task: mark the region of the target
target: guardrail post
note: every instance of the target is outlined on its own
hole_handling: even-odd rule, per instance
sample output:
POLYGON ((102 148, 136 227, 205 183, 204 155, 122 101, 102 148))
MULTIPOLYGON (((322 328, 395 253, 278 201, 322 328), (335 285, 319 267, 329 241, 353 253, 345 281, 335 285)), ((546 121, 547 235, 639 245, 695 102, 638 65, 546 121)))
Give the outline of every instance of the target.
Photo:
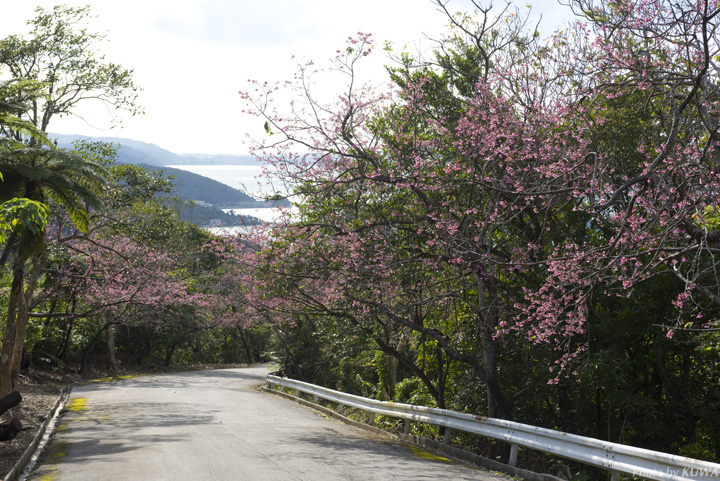
POLYGON ((338 412, 341 416, 343 414, 344 406, 343 404, 339 404, 338 407, 338 412))
POLYGON ((371 412, 369 419, 368 424, 372 426, 375 424, 375 414, 372 414, 371 412))
POLYGON ((511 444, 511 448, 510 453, 508 465, 512 467, 516 467, 517 463, 518 449, 518 445, 516 444, 511 444))
POLYGON ((621 479, 621 473, 616 471, 612 471, 611 474, 610 481, 620 481, 621 479))
POLYGON ((451 438, 452 434, 452 429, 448 428, 445 428, 444 440, 444 444, 447 445, 451 444, 450 443, 451 438))
POLYGON ((313 402, 316 404, 318 404, 318 397, 317 395, 313 395, 313 402))
POLYGON ((404 431, 403 431, 405 435, 408 435, 410 432, 411 423, 409 419, 406 419, 404 423, 404 431))

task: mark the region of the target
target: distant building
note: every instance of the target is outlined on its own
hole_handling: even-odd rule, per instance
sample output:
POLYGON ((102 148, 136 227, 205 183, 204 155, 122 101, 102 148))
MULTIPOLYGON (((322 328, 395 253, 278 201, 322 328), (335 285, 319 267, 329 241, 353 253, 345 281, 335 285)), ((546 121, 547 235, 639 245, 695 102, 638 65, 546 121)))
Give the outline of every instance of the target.
POLYGON ((225 224, 223 222, 221 219, 211 219, 208 221, 208 225, 211 227, 219 227, 225 224))
POLYGON ((197 206, 206 207, 210 207, 213 205, 201 200, 194 200, 193 198, 192 202, 194 202, 197 206))

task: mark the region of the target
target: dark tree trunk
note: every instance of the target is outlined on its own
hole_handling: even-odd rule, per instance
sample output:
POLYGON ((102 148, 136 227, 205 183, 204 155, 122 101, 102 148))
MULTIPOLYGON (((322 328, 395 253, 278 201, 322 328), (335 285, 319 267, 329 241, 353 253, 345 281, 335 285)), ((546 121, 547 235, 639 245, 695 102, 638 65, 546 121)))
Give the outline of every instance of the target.
POLYGON ((109 323, 106 323, 93 337, 83 351, 79 372, 80 374, 84 373, 87 361, 88 354, 97 341, 110 325, 109 323))
POLYGON ((13 372, 14 358, 17 355, 15 346, 15 342, 18 336, 18 330, 25 331, 18 325, 22 323, 22 306, 24 299, 23 285, 24 283, 24 268, 27 257, 18 256, 13 265, 13 278, 9 295, 6 321, 0 354, 0 396, 6 395, 12 392, 15 387, 13 372))
MULTIPOLYGON (((484 315, 484 321, 481 325, 481 340, 483 363, 483 370, 482 374, 486 388, 486 392, 488 407, 488 417, 509 420, 513 419, 513 407, 512 402, 503 391, 498 378, 498 363, 500 347, 498 341, 493 336, 499 324, 499 313, 498 308, 499 302, 496 278, 491 278, 479 280, 478 306, 484 315)), ((506 463, 509 459, 511 446, 504 442, 498 442, 493 445, 490 454, 491 458, 499 459, 506 463)))
POLYGON ((172 357, 176 348, 182 341, 182 339, 181 339, 171 343, 166 352, 164 363, 165 367, 170 367, 172 361, 172 357))
MULTIPOLYGON (((199 331, 200 329, 196 327, 188 330, 182 333, 174 342, 170 344, 166 353, 164 362, 166 367, 170 367, 172 361, 172 357, 177 347, 189 337, 192 334, 199 331)), ((202 352, 198 344, 195 350, 197 352, 202 352)))
POLYGON ((65 362, 67 353, 71 338, 72 332, 74 328, 74 319, 71 318, 68 323, 66 330, 64 334, 62 342, 57 354, 57 357, 65 362))
MULTIPOLYGON (((74 318, 70 316, 70 319, 66 327, 61 345, 58 350, 57 357, 65 362, 67 353, 70 343, 72 332, 74 328, 74 318)), ((71 303, 70 313, 74 314, 76 310, 77 300, 74 294, 71 303)))
POLYGON ((0 441, 6 441, 14 439, 18 433, 22 430, 22 424, 18 419, 14 418, 7 423, 0 424, 0 441))
POLYGON ((113 372, 117 371, 115 350, 114 333, 114 327, 111 323, 108 327, 106 331, 106 346, 107 366, 110 371, 113 372))
POLYGON ((254 363, 254 358, 248 342, 247 337, 244 330, 241 326, 237 326, 237 330, 239 334, 240 339, 245 349, 248 363, 254 363))
MULTIPOLYGON (((446 379, 445 364, 443 356, 443 350, 439 348, 436 349, 437 369, 437 389, 438 395, 436 399, 439 409, 446 409, 445 391, 446 387, 446 379)), ((443 433, 444 435, 444 428, 443 433)))
POLYGON ((45 319, 44 326, 47 327, 50 325, 50 322, 52 318, 52 314, 54 313, 57 306, 58 301, 57 299, 53 299, 51 303, 51 305, 48 311, 48 315, 45 319))
POLYGON ((5 330, 0 351, 0 396, 6 395, 13 391, 16 387, 24 351, 25 335, 29 317, 28 306, 44 263, 42 258, 38 255, 33 257, 32 268, 29 274, 25 272, 26 264, 30 257, 26 255, 18 255, 13 264, 13 277, 8 304, 8 311, 5 330))
POLYGON ((14 391, 9 394, 1 398, 0 399, 0 415, 1 415, 18 404, 22 401, 22 397, 18 391, 14 391))

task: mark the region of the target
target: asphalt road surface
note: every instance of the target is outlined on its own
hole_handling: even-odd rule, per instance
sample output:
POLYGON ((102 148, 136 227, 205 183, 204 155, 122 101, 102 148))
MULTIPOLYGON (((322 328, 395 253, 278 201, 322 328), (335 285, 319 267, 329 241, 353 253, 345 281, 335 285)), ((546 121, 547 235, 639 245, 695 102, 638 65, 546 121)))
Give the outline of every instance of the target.
POLYGON ((401 480, 508 480, 488 472, 456 463, 428 459, 402 445, 324 416, 309 408, 258 390, 268 372, 268 368, 255 368, 203 371, 138 377, 74 388, 50 446, 29 479, 61 481, 227 480, 332 480, 382 481, 401 480))

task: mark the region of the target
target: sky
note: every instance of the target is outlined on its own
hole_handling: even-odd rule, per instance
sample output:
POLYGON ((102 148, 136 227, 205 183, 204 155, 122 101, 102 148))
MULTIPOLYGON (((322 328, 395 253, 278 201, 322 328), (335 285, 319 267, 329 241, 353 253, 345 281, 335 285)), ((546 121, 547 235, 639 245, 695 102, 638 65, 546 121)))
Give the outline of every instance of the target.
MULTIPOLYGON (((107 33, 107 41, 96 47, 108 60, 134 70, 134 82, 142 88, 138 101, 146 113, 140 116, 120 115, 120 123, 114 127, 108 112, 96 104, 86 102, 80 113, 85 120, 72 117, 51 120, 49 130, 54 133, 127 138, 155 144, 174 153, 246 154, 249 148, 247 134, 256 139, 264 135, 262 121, 241 112, 244 107, 238 92, 248 86, 248 79, 273 82, 290 78, 295 71, 295 58, 313 59, 318 66, 325 66, 338 48, 344 48, 346 38, 360 31, 372 34, 377 44, 364 69, 368 82, 386 82, 382 66, 390 61, 381 47, 386 40, 392 42, 396 50, 406 47, 410 52, 429 51, 432 44, 427 38, 438 39, 446 31, 447 19, 431 0, 131 0, 81 0, 25 1, 6 4, 0 24, 0 39, 12 34, 27 33, 26 22, 35 16, 35 7, 50 7, 59 3, 75 6, 90 5, 95 16, 87 27, 91 31, 107 33)), ((531 1, 535 18, 542 13, 542 30, 549 32, 570 18, 569 10, 554 0, 531 1)), ((470 0, 449 0, 449 10, 468 12, 473 8, 470 0)), ((516 5, 524 11, 528 2, 516 5)))

